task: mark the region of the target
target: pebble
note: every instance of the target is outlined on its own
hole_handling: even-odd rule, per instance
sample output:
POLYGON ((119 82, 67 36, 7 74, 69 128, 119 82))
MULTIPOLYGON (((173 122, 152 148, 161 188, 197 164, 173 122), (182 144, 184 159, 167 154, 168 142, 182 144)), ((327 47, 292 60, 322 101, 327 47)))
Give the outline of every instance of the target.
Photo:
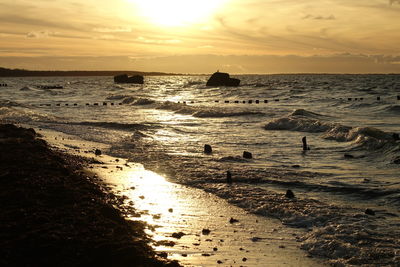
POLYGON ((173 238, 180 239, 182 236, 187 235, 185 233, 181 232, 176 232, 178 233, 174 233, 171 235, 173 238))
POLYGON ((211 231, 208 229, 204 228, 202 231, 203 236, 204 235, 206 235, 210 234, 211 231))
POLYGON ((229 223, 233 224, 234 223, 238 222, 240 221, 231 217, 229 221, 229 223))

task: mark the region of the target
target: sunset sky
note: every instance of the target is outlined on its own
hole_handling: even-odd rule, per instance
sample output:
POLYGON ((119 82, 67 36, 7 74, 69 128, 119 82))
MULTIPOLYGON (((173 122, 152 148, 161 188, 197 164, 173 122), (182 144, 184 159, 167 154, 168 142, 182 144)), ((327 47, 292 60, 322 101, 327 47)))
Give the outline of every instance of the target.
POLYGON ((88 0, 84 1, 68 0, 1 0, 0 5, 0 67, 53 70, 131 70, 188 73, 209 73, 217 70, 235 73, 276 73, 299 72, 374 73, 400 72, 400 0, 191 0, 88 0))

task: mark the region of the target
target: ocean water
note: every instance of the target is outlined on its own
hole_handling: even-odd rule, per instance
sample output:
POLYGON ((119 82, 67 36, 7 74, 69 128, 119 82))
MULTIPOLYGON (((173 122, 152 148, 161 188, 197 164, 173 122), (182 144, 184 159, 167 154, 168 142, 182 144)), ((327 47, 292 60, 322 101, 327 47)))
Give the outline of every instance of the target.
POLYGON ((0 88, 0 122, 8 122, 55 130, 109 145, 110 149, 104 153, 129 159, 161 174, 171 181, 199 188, 211 192, 248 211, 265 216, 279 218, 285 226, 306 228, 308 233, 300 238, 302 248, 315 256, 328 258, 332 263, 399 266, 400 256, 400 143, 398 136, 400 129, 400 75, 237 75, 241 80, 240 87, 205 87, 207 76, 165 76, 145 77, 145 85, 114 84, 112 77, 71 77, 3 78, 0 82, 9 86, 0 88), (214 150, 211 156, 203 153, 203 144, 210 144, 214 150), (310 150, 303 151, 301 139, 306 136, 310 150), (225 184, 228 169, 232 173, 233 185, 225 184), (297 198, 289 199, 284 196, 287 189, 292 190, 297 198), (43 89, 43 85, 61 85, 63 89, 43 89), (243 159, 243 151, 252 152, 253 159, 243 159), (365 214, 366 209, 372 210, 376 215, 365 214))

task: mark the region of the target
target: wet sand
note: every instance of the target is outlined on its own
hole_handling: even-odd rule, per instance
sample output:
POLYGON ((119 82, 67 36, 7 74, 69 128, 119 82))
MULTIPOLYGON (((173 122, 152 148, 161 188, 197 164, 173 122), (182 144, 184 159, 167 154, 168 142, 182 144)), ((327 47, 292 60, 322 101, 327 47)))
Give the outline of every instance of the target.
MULTIPOLYGON (((106 186, 95 176, 83 171, 83 166, 88 164, 87 160, 50 149, 46 142, 38 138, 35 130, 19 128, 13 125, 0 125, 0 266, 178 266, 178 264, 157 257, 155 251, 148 245, 149 239, 145 232, 145 223, 126 220, 117 207, 122 199, 108 191, 106 186)), ((132 208, 130 214, 138 214, 132 208)))
POLYGON ((95 143, 77 140, 73 137, 52 132, 46 132, 47 139, 55 146, 68 152, 95 158, 95 163, 91 164, 92 170, 111 187, 112 191, 121 196, 123 200, 120 204, 120 208, 126 210, 128 219, 148 222, 147 232, 152 238, 151 244, 159 254, 172 260, 178 260, 182 265, 191 266, 327 266, 323 261, 308 257, 305 251, 299 249, 297 238, 304 230, 283 227, 280 221, 252 214, 231 205, 224 200, 198 189, 168 182, 161 176, 155 173, 144 169, 142 165, 104 155, 94 156, 94 148, 107 149, 95 143), (138 214, 128 214, 131 208, 135 209, 138 214))

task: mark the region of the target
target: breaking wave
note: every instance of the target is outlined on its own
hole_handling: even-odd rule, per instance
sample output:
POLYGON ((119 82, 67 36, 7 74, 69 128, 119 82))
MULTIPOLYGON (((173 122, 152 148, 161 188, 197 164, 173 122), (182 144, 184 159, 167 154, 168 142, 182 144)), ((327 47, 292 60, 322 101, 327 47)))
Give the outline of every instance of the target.
POLYGON ((264 126, 264 129, 269 130, 283 130, 316 133, 322 133, 321 137, 325 139, 338 141, 339 142, 352 142, 353 148, 357 148, 369 150, 383 150, 384 153, 400 151, 400 143, 397 141, 398 137, 392 133, 388 133, 373 127, 355 127, 347 126, 315 118, 309 118, 312 117, 324 117, 322 115, 304 110, 297 110, 288 116, 276 119, 269 122, 264 126))
POLYGON ((187 115, 191 115, 195 117, 202 118, 219 118, 226 117, 247 116, 259 116, 265 114, 261 112, 245 111, 235 111, 231 109, 213 108, 210 111, 210 107, 200 106, 191 106, 184 104, 170 102, 166 101, 168 102, 163 102, 158 104, 157 108, 167 110, 173 111, 180 114, 187 115))

